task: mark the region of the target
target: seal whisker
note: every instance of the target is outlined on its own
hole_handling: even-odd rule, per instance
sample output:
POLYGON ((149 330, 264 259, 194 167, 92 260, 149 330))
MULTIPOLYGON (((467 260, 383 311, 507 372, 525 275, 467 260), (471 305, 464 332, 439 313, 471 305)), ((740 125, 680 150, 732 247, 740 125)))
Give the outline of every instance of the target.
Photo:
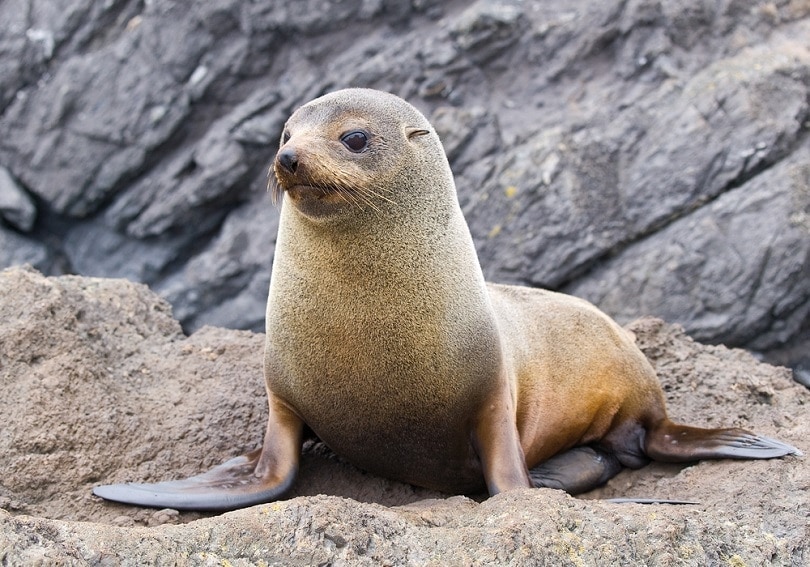
POLYGON ((347 184, 344 178, 343 172, 332 167, 324 166, 324 164, 318 164, 325 169, 324 176, 327 180, 324 184, 323 180, 319 183, 327 190, 338 195, 342 201, 351 206, 356 207, 362 211, 363 207, 352 194, 351 190, 347 189, 347 184))
POLYGON ((339 195, 342 200, 348 204, 356 207, 362 211, 363 209, 362 205, 360 204, 352 193, 352 192, 342 185, 337 181, 331 181, 328 186, 335 193, 339 195))
POLYGON ((377 205, 367 195, 365 190, 361 188, 353 188, 351 191, 354 196, 359 200, 361 200, 376 212, 380 213, 381 211, 377 205))
POLYGON ((360 211, 364 211, 363 206, 352 192, 341 187, 336 187, 336 190, 346 202, 354 206, 360 210, 360 211))
POLYGON ((283 191, 281 188, 273 166, 269 167, 267 176, 268 180, 266 190, 270 193, 272 205, 277 205, 283 195, 283 191))
POLYGON ((395 201, 369 188, 366 188, 365 191, 369 194, 382 200, 394 205, 398 206, 399 204, 395 201))
POLYGON ((354 187, 353 180, 343 171, 334 173, 336 179, 333 183, 336 189, 343 194, 350 196, 352 200, 362 212, 364 209, 362 203, 379 213, 380 211, 378 207, 365 195, 363 189, 354 187))

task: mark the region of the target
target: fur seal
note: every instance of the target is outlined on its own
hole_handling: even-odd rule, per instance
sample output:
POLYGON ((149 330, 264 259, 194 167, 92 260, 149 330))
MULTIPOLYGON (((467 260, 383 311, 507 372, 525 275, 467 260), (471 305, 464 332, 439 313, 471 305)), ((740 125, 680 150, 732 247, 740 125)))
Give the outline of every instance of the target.
POLYGON ((266 313, 265 375, 270 414, 262 447, 189 479, 157 483, 98 486, 93 493, 106 499, 147 506, 216 510, 233 509, 280 498, 295 480, 305 431, 311 430, 335 452, 368 472, 453 494, 487 489, 491 495, 519 487, 550 486, 578 493, 605 482, 623 467, 639 468, 651 460, 675 462, 717 458, 769 458, 800 453, 792 446, 739 429, 704 429, 675 424, 667 418, 663 395, 654 371, 629 334, 587 301, 549 291, 486 283, 457 198, 455 184, 441 142, 428 120, 410 104, 391 94, 365 89, 346 89, 323 96, 297 109, 286 124, 274 163, 277 197, 282 197, 281 216, 266 313))

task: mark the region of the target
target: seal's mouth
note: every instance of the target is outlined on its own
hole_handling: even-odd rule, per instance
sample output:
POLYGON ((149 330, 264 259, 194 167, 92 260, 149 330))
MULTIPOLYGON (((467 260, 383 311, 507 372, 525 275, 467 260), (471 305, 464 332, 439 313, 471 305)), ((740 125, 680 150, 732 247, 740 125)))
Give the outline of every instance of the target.
POLYGON ((316 204, 321 205, 335 205, 347 202, 347 197, 341 193, 340 188, 298 183, 282 189, 282 190, 298 208, 307 207, 316 204))
POLYGON ((280 193, 285 194, 294 208, 304 215, 314 220, 327 218, 344 209, 347 204, 351 202, 339 187, 328 187, 298 183, 289 186, 279 186, 280 193))
POLYGON ((323 219, 350 210, 361 212, 369 210, 380 214, 383 204, 396 204, 386 192, 365 187, 357 188, 348 174, 341 177, 341 172, 332 172, 328 179, 299 168, 297 172, 289 172, 276 163, 269 176, 268 189, 272 194, 273 203, 279 204, 285 195, 292 206, 307 217, 323 219))
POLYGON ((309 182, 310 180, 289 178, 292 176, 286 175, 279 175, 278 172, 271 169, 268 176, 268 190, 271 194, 274 203, 278 205, 285 194, 289 196, 293 201, 320 200, 325 198, 340 191, 337 187, 331 186, 326 186, 309 182))
POLYGON ((282 191, 287 193, 293 200, 297 200, 314 199, 319 200, 336 193, 335 189, 313 185, 303 184, 296 184, 287 188, 281 187, 282 191))

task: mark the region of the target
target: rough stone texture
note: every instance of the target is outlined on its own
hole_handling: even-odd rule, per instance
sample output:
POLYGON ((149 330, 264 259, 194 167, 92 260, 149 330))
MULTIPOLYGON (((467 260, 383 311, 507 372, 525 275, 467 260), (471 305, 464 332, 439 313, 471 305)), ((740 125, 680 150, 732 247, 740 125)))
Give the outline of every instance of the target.
POLYGON ((13 227, 23 232, 30 231, 33 227, 36 215, 36 208, 32 200, 17 184, 13 179, 7 169, 0 167, 0 217, 13 227))
POLYGON ((207 324, 260 330, 278 217, 265 192, 267 170, 284 120, 299 103, 341 86, 369 86, 392 91, 411 100, 432 118, 446 143, 463 203, 488 279, 562 289, 586 296, 625 321, 648 313, 681 323, 702 340, 752 348, 790 365, 810 384, 810 226, 810 183, 807 166, 810 113, 810 3, 806 0, 696 2, 684 0, 529 1, 347 0, 186 2, 123 0, 13 0, 0 3, 0 165, 8 169, 36 208, 35 224, 0 222, 0 267, 28 262, 48 274, 76 273, 131 279, 149 284, 169 300, 187 331, 207 324))
POLYGON ((772 167, 768 179, 758 176, 694 212, 673 222, 659 232, 660 239, 646 239, 632 245, 594 270, 588 280, 571 286, 568 292, 590 298, 622 320, 629 320, 637 313, 654 311, 671 320, 683 313, 691 321, 692 333, 698 339, 711 340, 724 327, 728 327, 723 340, 757 349, 784 343, 801 332, 810 312, 810 302, 806 301, 810 287, 810 216, 798 213, 810 206, 810 148, 810 144, 772 167), (687 285, 681 280, 687 272, 696 279, 687 285), (719 287, 721 280, 729 285, 719 287))
MULTIPOLYGON (((557 491, 536 489, 504 494, 487 500, 481 495, 451 497, 370 476, 341 461, 320 444, 306 446, 300 477, 289 499, 218 516, 138 508, 104 502, 90 494, 94 484, 132 480, 156 480, 190 475, 260 444, 266 403, 261 372, 262 334, 206 327, 186 338, 167 303, 144 286, 126 281, 69 276, 46 278, 34 270, 14 268, 0 272, 0 388, 4 391, 0 451, 0 562, 5 565, 163 565, 313 565, 317 564, 456 565, 548 564, 553 565, 806 565, 810 559, 810 471, 803 456, 769 461, 719 461, 680 465, 654 465, 620 474, 605 487, 576 499, 557 491), (617 505, 595 499, 626 496, 697 500, 699 506, 617 505)), ((810 424, 807 414, 810 392, 790 380, 790 371, 757 362, 748 352, 695 343, 679 328, 648 317, 629 326, 659 373, 673 418, 700 425, 740 425, 809 450, 810 424)))

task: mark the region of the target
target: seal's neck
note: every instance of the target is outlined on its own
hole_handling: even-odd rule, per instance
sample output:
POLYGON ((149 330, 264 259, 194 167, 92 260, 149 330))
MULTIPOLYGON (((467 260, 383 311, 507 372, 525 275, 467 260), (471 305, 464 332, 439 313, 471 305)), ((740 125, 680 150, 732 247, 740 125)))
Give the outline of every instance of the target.
POLYGON ((342 282, 356 289, 366 284, 378 285, 398 285, 418 292, 431 282, 441 283, 448 294, 454 292, 450 283, 458 278, 466 278, 468 287, 472 282, 483 286, 483 278, 474 245, 454 192, 449 194, 428 195, 411 198, 393 197, 391 201, 380 204, 378 209, 367 208, 337 222, 319 222, 306 218, 289 203, 283 203, 274 266, 274 277, 278 267, 312 275, 317 273, 326 285, 338 285, 342 282))
POLYGON ((268 347, 265 358, 268 380, 273 380, 275 392, 306 405, 299 397, 310 388, 345 388, 346 377, 351 377, 351 397, 361 391, 401 401, 425 389, 424 384, 444 382, 453 374, 453 383, 465 389, 488 374, 475 372, 457 376, 458 361, 474 356, 498 362, 500 349, 493 312, 473 243, 454 194, 451 199, 415 203, 393 215, 366 218, 342 229, 311 222, 287 203, 283 204, 267 308, 268 347))

